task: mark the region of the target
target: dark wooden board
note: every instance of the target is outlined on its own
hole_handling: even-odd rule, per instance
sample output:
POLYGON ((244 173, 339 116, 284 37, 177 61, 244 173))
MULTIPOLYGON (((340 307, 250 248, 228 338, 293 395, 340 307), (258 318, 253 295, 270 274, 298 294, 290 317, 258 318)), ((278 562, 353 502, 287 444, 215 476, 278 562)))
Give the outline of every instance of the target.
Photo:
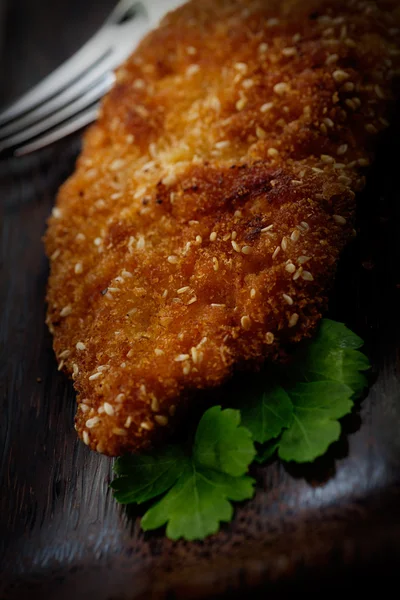
MULTIPOLYGON (((74 401, 72 386, 58 371, 51 347, 51 338, 44 324, 44 299, 48 266, 41 239, 58 186, 70 173, 79 148, 79 135, 26 159, 0 161, 1 286, 0 339, 0 551, 1 555, 0 598, 79 599, 91 594, 98 600, 129 600, 157 598, 275 597, 320 590, 342 592, 344 583, 379 585, 383 590, 400 566, 400 396, 399 373, 400 317, 400 257, 398 183, 399 135, 387 135, 367 190, 360 199, 359 236, 343 257, 331 306, 332 315, 344 321, 365 339, 373 365, 370 392, 358 411, 344 422, 345 433, 324 459, 307 468, 285 467, 277 463, 255 469, 258 490, 254 499, 238 507, 234 522, 203 543, 169 542, 161 533, 143 534, 136 513, 117 506, 108 490, 112 461, 91 452, 77 440, 73 427, 74 401)), ((113 4, 112 0, 35 0, 13 0, 8 6, 1 70, 1 99, 5 103, 39 79, 69 55, 94 31, 113 4)))

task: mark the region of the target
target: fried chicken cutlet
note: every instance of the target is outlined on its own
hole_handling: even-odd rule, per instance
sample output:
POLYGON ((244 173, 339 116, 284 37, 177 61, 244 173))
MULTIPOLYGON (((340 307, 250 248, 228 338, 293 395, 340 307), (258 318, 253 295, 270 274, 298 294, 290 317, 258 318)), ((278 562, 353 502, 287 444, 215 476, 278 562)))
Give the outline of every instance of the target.
POLYGON ((196 392, 217 387, 240 369, 257 369, 264 360, 277 360, 285 346, 311 334, 325 309, 341 251, 354 234, 356 193, 361 190, 378 134, 388 126, 387 111, 393 98, 392 87, 399 68, 397 3, 393 1, 341 0, 194 0, 167 16, 118 71, 116 85, 104 100, 98 122, 87 131, 75 172, 61 188, 49 225, 45 243, 51 263, 47 318, 60 368, 72 376, 79 401, 75 427, 83 441, 98 452, 115 455, 148 447, 174 426, 176 419, 196 401, 196 392))

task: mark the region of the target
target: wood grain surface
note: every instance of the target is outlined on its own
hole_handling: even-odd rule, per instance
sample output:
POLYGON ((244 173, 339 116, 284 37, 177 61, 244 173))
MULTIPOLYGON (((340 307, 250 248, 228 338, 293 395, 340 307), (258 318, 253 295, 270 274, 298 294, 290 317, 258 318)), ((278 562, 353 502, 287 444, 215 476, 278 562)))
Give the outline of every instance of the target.
MULTIPOLYGON (((328 456, 307 467, 284 467, 277 462, 254 469, 258 492, 253 500, 238 506, 234 522, 223 527, 220 533, 200 543, 170 542, 161 533, 145 534, 139 528, 139 512, 116 505, 109 491, 112 460, 89 451, 76 437, 73 425, 75 402, 72 386, 57 370, 49 335, 44 324, 44 299, 48 267, 41 240, 58 186, 71 172, 79 147, 79 135, 24 159, 0 160, 0 225, 1 229, 0 396, 2 404, 0 423, 0 599, 82 599, 91 594, 97 600, 284 597, 299 593, 341 592, 353 584, 360 591, 361 581, 384 590, 400 567, 400 386, 399 382, 400 302, 400 209, 397 172, 400 153, 399 126, 383 139, 381 152, 359 204, 358 237, 343 257, 331 306, 331 316, 344 321, 365 339, 373 367, 370 392, 356 412, 344 421, 344 435, 331 449, 328 456)), ((112 6, 112 0, 36 0, 13 0, 8 6, 1 70, 1 99, 4 104, 34 83, 69 55, 96 29, 112 6)))

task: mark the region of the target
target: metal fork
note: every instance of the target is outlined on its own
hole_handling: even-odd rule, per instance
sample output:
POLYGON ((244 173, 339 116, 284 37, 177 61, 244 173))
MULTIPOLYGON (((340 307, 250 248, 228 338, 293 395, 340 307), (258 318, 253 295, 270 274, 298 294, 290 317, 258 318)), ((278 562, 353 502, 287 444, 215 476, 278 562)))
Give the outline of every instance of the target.
POLYGON ((182 0, 121 0, 100 29, 79 51, 43 80, 0 114, 0 153, 8 150, 19 156, 38 150, 80 129, 96 119, 100 99, 112 86, 115 80, 113 71, 133 50, 145 33, 157 25, 161 17, 167 12, 182 3, 182 0))

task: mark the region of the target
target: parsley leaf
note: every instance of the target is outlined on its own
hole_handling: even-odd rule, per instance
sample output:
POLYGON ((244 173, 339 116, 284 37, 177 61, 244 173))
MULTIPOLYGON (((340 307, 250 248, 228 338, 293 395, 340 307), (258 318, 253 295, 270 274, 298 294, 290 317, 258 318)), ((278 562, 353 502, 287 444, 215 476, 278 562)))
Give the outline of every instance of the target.
POLYGON ((331 381, 317 381, 317 382, 297 384, 289 393, 293 406, 293 421, 290 427, 284 431, 279 443, 278 456, 285 461, 307 462, 311 461, 325 453, 330 444, 339 438, 341 429, 338 419, 351 411, 353 404, 352 400, 353 390, 345 384, 331 381))
POLYGON ((194 458, 197 464, 234 476, 240 476, 247 472, 248 466, 254 458, 255 452, 250 431, 239 424, 241 419, 239 410, 227 409, 222 411, 220 406, 214 406, 205 412, 197 428, 194 446, 194 458))
POLYGON ((364 342, 355 334, 342 324, 328 319, 323 319, 313 339, 305 343, 297 354, 298 359, 293 366, 293 377, 297 377, 297 381, 318 381, 325 380, 343 382, 353 389, 355 396, 359 396, 367 384, 366 378, 360 371, 368 370, 370 366, 367 357, 358 350, 364 342))
POLYGON ((113 468, 118 477, 110 484, 114 492, 114 496, 118 502, 125 504, 132 503, 142 503, 161 494, 170 488, 183 472, 185 466, 183 449, 178 445, 169 445, 149 454, 126 455, 117 459, 113 468))
POLYGON ((171 490, 161 500, 148 510, 142 519, 142 528, 146 531, 158 528, 167 523, 166 533, 168 538, 175 540, 182 537, 190 541, 203 538, 218 531, 220 521, 229 522, 233 515, 233 508, 230 500, 243 500, 252 497, 254 492, 254 480, 247 476, 233 477, 224 473, 201 467, 197 467, 193 461, 186 466, 185 471, 171 490))
POLYGON ((284 427, 288 427, 292 421, 293 405, 288 395, 282 387, 276 384, 272 384, 267 389, 261 390, 254 388, 248 397, 247 395, 241 402, 241 411, 243 425, 249 429, 253 437, 256 442, 263 443, 279 435, 284 427))
POLYGON ((254 493, 254 480, 245 474, 256 453, 250 432, 240 424, 240 414, 238 410, 228 409, 222 410, 220 406, 214 406, 204 413, 197 427, 192 456, 187 456, 179 445, 171 445, 146 454, 123 457, 117 460, 114 469, 120 476, 111 483, 115 497, 120 503, 143 502, 167 492, 164 496, 146 512, 142 519, 142 528, 146 531, 167 524, 167 536, 171 539, 184 538, 188 540, 201 539, 219 530, 219 522, 227 522, 232 519, 233 511, 232 501, 239 501, 252 497, 254 493))

